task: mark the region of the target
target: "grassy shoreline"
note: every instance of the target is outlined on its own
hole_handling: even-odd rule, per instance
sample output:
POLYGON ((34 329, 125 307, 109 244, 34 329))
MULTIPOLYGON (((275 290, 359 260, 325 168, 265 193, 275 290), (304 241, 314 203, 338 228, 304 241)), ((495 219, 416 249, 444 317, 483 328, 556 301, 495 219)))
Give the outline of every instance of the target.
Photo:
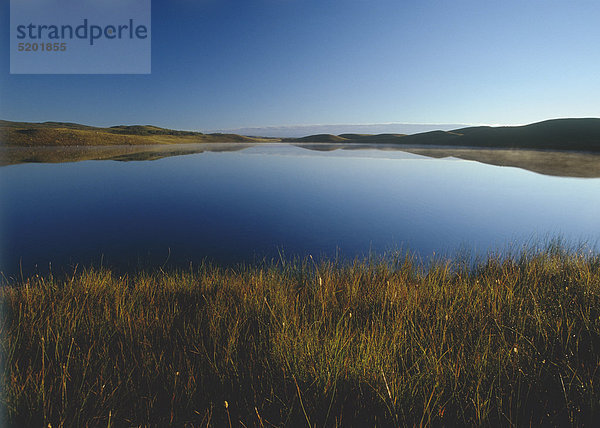
POLYGON ((439 261, 424 269, 407 256, 391 262, 356 261, 350 264, 306 260, 285 264, 228 269, 205 265, 193 271, 142 273, 118 276, 107 270, 90 269, 76 272, 69 278, 35 277, 0 288, 3 399, 9 424, 16 426, 166 426, 297 426, 370 426, 467 424, 488 425, 588 424, 600 416, 600 254, 584 254, 556 247, 501 258, 490 257, 471 267, 452 260, 439 261))

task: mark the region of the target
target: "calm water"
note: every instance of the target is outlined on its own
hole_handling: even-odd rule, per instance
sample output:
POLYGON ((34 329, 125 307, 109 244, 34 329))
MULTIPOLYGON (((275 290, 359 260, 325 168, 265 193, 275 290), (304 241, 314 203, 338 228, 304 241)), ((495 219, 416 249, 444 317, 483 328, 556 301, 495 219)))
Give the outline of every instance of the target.
POLYGON ((252 147, 236 152, 210 152, 138 162, 90 161, 55 164, 23 164, 0 167, 2 245, 2 272, 14 276, 22 268, 24 272, 45 271, 51 262, 54 272, 78 263, 115 266, 122 269, 155 266, 186 266, 206 258, 221 263, 250 262, 273 257, 310 254, 351 257, 401 248, 417 251, 425 258, 436 252, 449 254, 464 246, 478 253, 559 234, 571 242, 584 240, 596 246, 600 238, 600 179, 551 177, 515 168, 499 167, 455 159, 434 159, 407 153, 372 150, 320 152, 282 145, 252 147))

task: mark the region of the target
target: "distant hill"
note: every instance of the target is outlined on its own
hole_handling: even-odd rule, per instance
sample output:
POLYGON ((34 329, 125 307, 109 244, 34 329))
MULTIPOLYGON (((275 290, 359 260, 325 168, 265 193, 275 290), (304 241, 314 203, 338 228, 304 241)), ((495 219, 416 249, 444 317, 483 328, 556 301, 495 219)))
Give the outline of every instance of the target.
POLYGON ((394 134, 379 134, 375 135, 361 134, 342 134, 338 136, 322 134, 300 138, 287 138, 283 141, 307 143, 312 142, 334 142, 337 136, 339 142, 350 143, 399 144, 413 146, 442 146, 492 148, 519 148, 600 152, 600 118, 573 118, 571 119, 555 119, 522 126, 513 126, 495 127, 483 126, 462 128, 449 131, 433 131, 410 135, 394 134))
POLYGON ((405 134, 379 134, 375 135, 369 134, 342 134, 338 135, 326 134, 319 134, 298 138, 282 138, 281 140, 285 142, 309 142, 332 143, 354 143, 358 142, 365 143, 378 143, 382 144, 387 143, 395 143, 399 137, 403 137, 405 134))
POLYGON ((318 134, 309 136, 297 138, 285 138, 281 141, 305 142, 318 142, 327 143, 344 142, 348 142, 349 140, 340 135, 340 136, 329 134, 318 134))
POLYGON ((125 145, 176 144, 186 143, 253 142, 269 141, 261 138, 241 136, 236 134, 205 134, 198 132, 172 130, 148 125, 118 126, 103 128, 72 123, 54 122, 35 123, 6 121, 0 120, 0 144, 6 146, 31 147, 54 146, 92 146, 125 145))
POLYGON ((377 143, 384 144, 390 142, 395 142, 398 138, 406 136, 403 134, 379 134, 375 135, 361 134, 343 134, 339 136, 346 138, 347 140, 359 142, 364 143, 377 143))
POLYGON ((513 127, 478 127, 458 129, 452 132, 461 135, 455 140, 464 145, 471 146, 475 144, 486 147, 499 147, 543 149, 600 151, 600 118, 582 118, 580 119, 554 119, 523 126, 513 127))
POLYGON ((355 124, 317 124, 289 125, 254 127, 250 127, 222 130, 214 130, 210 132, 225 132, 246 135, 258 135, 267 137, 286 138, 300 138, 308 135, 325 134, 337 135, 348 134, 366 134, 370 135, 379 134, 405 134, 409 135, 434 130, 441 130, 446 131, 465 127, 469 124, 443 124, 387 123, 355 124))
MULTIPOLYGON (((433 146, 558 150, 600 152, 600 118, 573 118, 571 119, 554 119, 523 126, 511 126, 495 127, 483 126, 460 128, 448 131, 438 130, 409 135, 388 133, 375 135, 354 133, 346 133, 338 135, 328 134, 319 134, 298 138, 285 138, 281 141, 298 143, 395 144, 410 146, 433 146)), ((32 147, 51 146, 90 146, 199 143, 238 142, 247 143, 281 140, 274 138, 250 137, 236 134, 205 134, 198 132, 172 130, 148 125, 118 126, 103 128, 72 123, 54 122, 35 123, 0 121, 0 144, 7 146, 32 147)))

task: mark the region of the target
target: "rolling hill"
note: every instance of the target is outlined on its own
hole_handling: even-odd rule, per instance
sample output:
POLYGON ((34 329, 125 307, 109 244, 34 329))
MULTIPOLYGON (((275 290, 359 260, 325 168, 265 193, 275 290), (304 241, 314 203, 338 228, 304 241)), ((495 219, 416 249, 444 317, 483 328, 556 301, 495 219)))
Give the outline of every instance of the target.
POLYGON ((268 141, 273 140, 254 137, 248 137, 235 134, 205 134, 198 132, 172 130, 148 125, 118 126, 103 128, 64 122, 52 122, 36 123, 4 121, 0 119, 0 144, 11 147, 80 146, 140 145, 195 143, 238 142, 246 143, 268 141))
POLYGON ((600 118, 570 118, 568 119, 555 119, 522 126, 510 126, 497 127, 483 126, 462 128, 450 131, 433 131, 410 135, 390 134, 367 135, 363 134, 342 134, 338 136, 323 134, 305 137, 298 139, 287 138, 283 141, 296 142, 328 142, 390 144, 397 144, 413 146, 443 146, 464 147, 559 150, 600 152, 600 118))
POLYGON ((522 126, 506 126, 498 127, 482 126, 461 128, 449 131, 433 131, 409 135, 399 134, 365 134, 347 133, 338 135, 328 134, 320 134, 297 138, 286 138, 280 139, 242 136, 237 134, 205 134, 198 132, 172 130, 149 125, 117 126, 103 128, 64 122, 53 122, 35 123, 0 121, 0 145, 12 147, 81 146, 138 145, 235 142, 244 143, 279 141, 298 143, 388 144, 412 146, 431 146, 520 149, 555 150, 600 152, 600 118, 569 118, 549 120, 522 126))

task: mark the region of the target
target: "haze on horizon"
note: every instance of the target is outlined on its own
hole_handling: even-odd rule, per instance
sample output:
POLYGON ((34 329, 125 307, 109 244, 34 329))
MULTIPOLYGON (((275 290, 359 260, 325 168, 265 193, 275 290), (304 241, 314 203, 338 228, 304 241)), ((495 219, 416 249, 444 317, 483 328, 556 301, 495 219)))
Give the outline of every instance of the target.
MULTIPOLYGON (((228 0, 155 0, 152 4, 152 75, 9 75, 8 30, 0 32, 3 58, 0 62, 0 119, 20 121, 66 121, 99 126, 123 124, 150 124, 175 129, 203 130, 278 129, 295 132, 289 124, 356 124, 357 133, 364 124, 387 125, 390 132, 405 132, 389 128, 389 124, 495 124, 516 125, 563 117, 600 117, 600 55, 598 51, 600 2, 542 1, 481 2, 476 0, 401 2, 386 0, 377 1, 258 0, 251 2, 228 0)), ((1 28, 10 28, 8 0, 0 5, 1 28)), ((312 133, 306 125, 297 128, 312 133)))
POLYGON ((318 134, 330 134, 337 135, 347 133, 372 134, 415 134, 428 131, 439 130, 447 131, 464 127, 469 126, 464 124, 417 124, 395 123, 385 123, 363 124, 358 123, 356 124, 313 124, 272 126, 258 127, 247 127, 228 129, 211 129, 206 132, 229 133, 257 136, 281 138, 293 137, 292 138, 318 134))

